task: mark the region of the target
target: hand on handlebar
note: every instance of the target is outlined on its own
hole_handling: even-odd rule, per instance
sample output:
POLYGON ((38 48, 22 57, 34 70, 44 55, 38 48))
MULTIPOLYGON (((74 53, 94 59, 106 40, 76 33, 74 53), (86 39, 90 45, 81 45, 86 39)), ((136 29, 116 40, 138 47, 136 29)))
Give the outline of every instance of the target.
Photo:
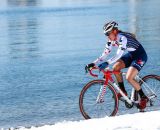
POLYGON ((89 70, 90 71, 94 66, 95 68, 95 64, 93 63, 91 63, 87 65, 86 64, 85 69, 85 70, 87 74, 89 70))
POLYGON ((87 74, 89 72, 90 75, 94 77, 98 77, 98 75, 93 73, 92 71, 98 69, 98 70, 104 72, 102 73, 106 72, 104 71, 108 66, 109 65, 108 62, 105 62, 103 63, 98 66, 97 66, 93 63, 91 63, 85 66, 85 70, 87 74))

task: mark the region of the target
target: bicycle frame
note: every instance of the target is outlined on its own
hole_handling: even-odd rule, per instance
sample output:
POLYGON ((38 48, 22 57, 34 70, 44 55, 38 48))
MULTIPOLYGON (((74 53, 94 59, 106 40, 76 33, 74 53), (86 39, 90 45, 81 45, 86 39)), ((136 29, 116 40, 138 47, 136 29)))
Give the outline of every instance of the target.
POLYGON ((89 82, 84 86, 80 93, 79 99, 79 103, 80 111, 85 119, 98 118, 103 116, 104 114, 108 116, 115 116, 118 111, 119 110, 120 110, 119 114, 125 110, 125 108, 132 109, 130 108, 136 107, 140 112, 144 112, 146 107, 153 107, 148 109, 150 110, 152 109, 154 110, 158 108, 159 110, 159 106, 160 98, 158 95, 160 95, 160 87, 159 89, 160 81, 160 76, 153 74, 143 76, 142 78, 138 75, 135 76, 135 79, 143 89, 145 94, 148 98, 149 100, 146 105, 144 109, 141 108, 139 103, 141 100, 140 96, 136 90, 132 87, 130 87, 131 93, 131 95, 127 96, 125 94, 120 88, 116 80, 112 75, 117 74, 122 74, 122 76, 126 76, 126 73, 118 71, 113 71, 108 68, 104 70, 101 71, 104 77, 102 79, 102 75, 99 75, 99 76, 92 72, 93 69, 99 70, 98 66, 93 68, 91 69, 85 68, 86 72, 89 72, 90 75, 94 77, 98 77, 100 76, 100 79, 96 79, 89 82), (121 93, 122 97, 118 97, 121 93), (122 102, 119 104, 120 100, 122 102))
MULTIPOLYGON (((131 93, 131 97, 129 100, 128 96, 126 96, 116 83, 113 79, 112 76, 113 74, 117 74, 122 73, 119 71, 110 71, 109 68, 104 69, 106 70, 102 70, 103 73, 105 77, 105 82, 99 93, 97 98, 97 102, 102 101, 103 101, 103 97, 106 91, 106 85, 107 87, 108 83, 111 83, 112 85, 115 89, 115 90, 121 94, 124 100, 125 101, 129 104, 131 105, 135 104, 139 104, 138 103, 135 99, 135 90, 133 87, 131 93)), ((149 97, 147 98, 151 99, 156 97, 156 95, 152 89, 146 84, 148 83, 145 83, 139 75, 136 75, 135 80, 139 82, 140 80, 143 83, 146 90, 147 91, 151 91, 152 93, 153 94, 149 97)), ((95 69, 100 69, 96 67, 95 67, 93 68, 89 71, 90 75, 94 77, 98 77, 98 75, 92 73, 92 70, 95 69)), ((122 75, 126 75, 125 71, 124 73, 123 71, 122 74, 122 75)))

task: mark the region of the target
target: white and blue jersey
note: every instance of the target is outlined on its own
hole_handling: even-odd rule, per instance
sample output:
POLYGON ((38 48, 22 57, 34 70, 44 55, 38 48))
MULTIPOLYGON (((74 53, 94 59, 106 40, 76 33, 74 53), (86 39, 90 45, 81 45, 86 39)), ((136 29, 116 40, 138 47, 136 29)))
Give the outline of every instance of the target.
POLYGON ((109 53, 110 53, 113 46, 117 46, 118 47, 117 51, 116 56, 111 58, 112 59, 107 60, 108 63, 111 64, 115 62, 120 59, 124 61, 125 65, 126 68, 130 66, 136 67, 135 68, 139 71, 140 71, 142 67, 143 67, 147 60, 147 55, 143 47, 142 46, 136 39, 132 34, 124 32, 119 32, 117 36, 116 41, 111 41, 109 40, 106 45, 104 50, 101 56, 94 61, 94 62, 96 65, 100 64, 107 61, 105 61, 105 60, 109 53), (127 53, 124 55, 123 55, 125 51, 129 52, 127 53))

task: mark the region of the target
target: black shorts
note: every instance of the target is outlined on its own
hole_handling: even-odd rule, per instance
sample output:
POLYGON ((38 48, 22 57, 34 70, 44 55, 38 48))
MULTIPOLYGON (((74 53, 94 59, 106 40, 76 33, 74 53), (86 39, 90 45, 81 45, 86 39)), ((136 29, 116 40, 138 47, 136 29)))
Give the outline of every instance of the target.
POLYGON ((147 57, 146 53, 144 53, 136 57, 132 56, 132 54, 128 53, 127 53, 120 58, 124 63, 125 65, 125 68, 127 68, 131 66, 135 68, 139 71, 140 71, 147 61, 147 57))

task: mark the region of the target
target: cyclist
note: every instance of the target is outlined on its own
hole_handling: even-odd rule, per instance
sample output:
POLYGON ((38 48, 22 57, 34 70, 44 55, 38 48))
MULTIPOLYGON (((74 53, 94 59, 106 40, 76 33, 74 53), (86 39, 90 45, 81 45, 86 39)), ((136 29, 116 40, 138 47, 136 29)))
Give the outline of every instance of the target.
MULTIPOLYGON (((140 96, 140 101, 138 106, 140 110, 145 108, 148 101, 148 99, 146 95, 144 93, 138 82, 135 79, 135 77, 145 64, 147 60, 147 56, 146 52, 142 46, 137 39, 136 39, 134 34, 126 32, 124 32, 118 29, 118 25, 115 21, 111 21, 107 23, 103 26, 104 34, 108 37, 108 41, 102 54, 102 55, 93 62, 87 65, 86 68, 90 69, 91 68, 95 66, 97 66, 101 69, 99 70, 105 69, 109 65, 113 63, 115 63, 113 66, 113 70, 115 71, 119 71, 124 68, 129 68, 126 75, 126 78, 131 85, 133 86, 140 96), (118 47, 117 51, 116 56, 106 61, 106 58, 111 51, 112 46, 118 47), (128 52, 126 53, 124 55, 124 52, 128 52)), ((120 88, 124 93, 127 97, 127 91, 126 91, 124 86, 122 74, 121 73, 115 75, 118 82, 118 84, 120 88)), ((118 92, 118 97, 120 98, 123 96, 119 93, 118 92)))

